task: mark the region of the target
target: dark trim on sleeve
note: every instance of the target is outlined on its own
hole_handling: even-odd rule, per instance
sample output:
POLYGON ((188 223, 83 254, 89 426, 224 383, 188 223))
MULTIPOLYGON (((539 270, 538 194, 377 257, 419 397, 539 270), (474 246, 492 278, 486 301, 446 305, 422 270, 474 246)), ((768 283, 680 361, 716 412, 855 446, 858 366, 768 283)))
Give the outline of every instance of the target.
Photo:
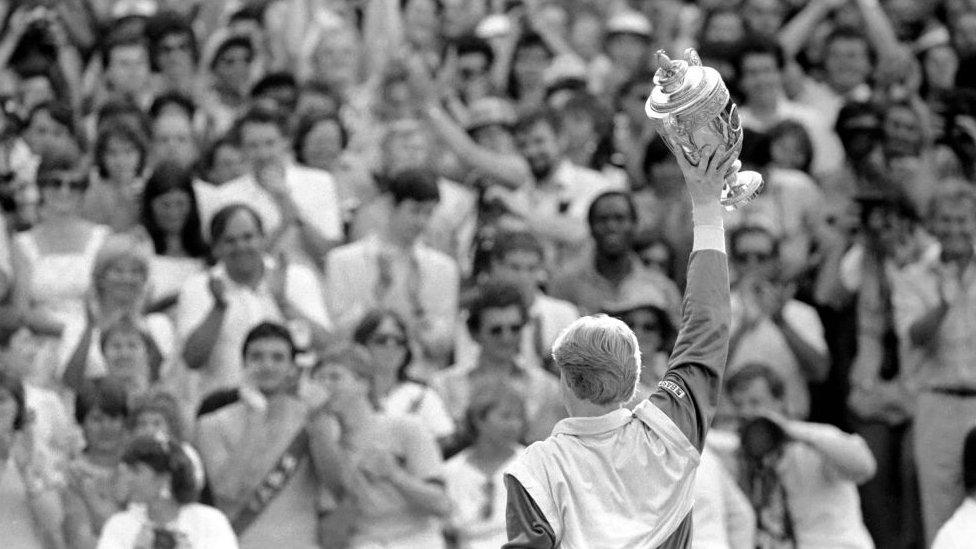
POLYGON ((693 252, 689 264, 687 282, 682 308, 682 320, 676 343, 669 361, 669 369, 660 382, 657 389, 648 399, 670 417, 695 447, 701 452, 707 430, 716 410, 728 353, 731 317, 731 301, 727 255, 717 250, 705 249, 693 252))
POLYGON ((507 498, 506 519, 509 542, 504 545, 502 549, 555 549, 556 543, 554 531, 539 508, 525 489, 517 479, 507 473, 504 477, 504 482, 507 492, 507 498))

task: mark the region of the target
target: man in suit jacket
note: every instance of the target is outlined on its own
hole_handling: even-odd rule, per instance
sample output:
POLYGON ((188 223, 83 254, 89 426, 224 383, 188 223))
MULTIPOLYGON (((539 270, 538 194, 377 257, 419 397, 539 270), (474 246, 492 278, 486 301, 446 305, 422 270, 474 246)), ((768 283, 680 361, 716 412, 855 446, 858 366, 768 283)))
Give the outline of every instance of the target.
POLYGON ((453 343, 453 331, 456 323, 460 279, 457 264, 452 258, 421 243, 419 238, 426 228, 440 197, 436 176, 426 169, 407 169, 394 174, 388 182, 388 190, 393 207, 387 229, 381 233, 335 249, 326 257, 327 301, 329 308, 336 316, 336 323, 341 329, 352 330, 366 312, 374 308, 393 309, 407 321, 427 354, 433 358, 446 357, 453 343))

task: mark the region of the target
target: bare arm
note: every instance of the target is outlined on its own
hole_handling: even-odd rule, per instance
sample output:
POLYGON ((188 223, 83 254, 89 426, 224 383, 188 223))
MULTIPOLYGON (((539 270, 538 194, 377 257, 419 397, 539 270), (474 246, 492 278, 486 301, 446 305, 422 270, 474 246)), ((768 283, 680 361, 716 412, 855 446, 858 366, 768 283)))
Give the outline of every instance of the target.
POLYGON ((787 59, 791 60, 795 58, 803 48, 819 24, 837 7, 847 0, 812 0, 784 26, 779 35, 779 42, 787 59))
POLYGON ((876 469, 876 462, 870 450, 864 440, 859 436, 844 433, 832 426, 794 421, 790 421, 785 424, 784 428, 789 436, 793 439, 808 445, 820 453, 831 467, 842 477, 857 484, 861 484, 869 480, 874 476, 876 469))
POLYGON ((862 16, 864 24, 864 31, 876 51, 882 55, 896 50, 901 47, 891 23, 877 0, 855 0, 862 16))
POLYGON ((803 338, 781 314, 776 314, 770 319, 778 327, 783 335, 787 345, 797 361, 807 380, 817 383, 825 381, 829 372, 830 363, 829 356, 824 352, 816 348, 803 338))
POLYGON ((204 320, 188 336, 184 345, 183 357, 189 369, 199 369, 205 366, 208 362, 213 349, 213 344, 218 338, 222 328, 227 308, 227 303, 214 303, 204 320))
POLYGON ((478 145, 438 104, 430 102, 424 111, 429 122, 444 144, 448 146, 467 166, 485 173, 507 188, 517 189, 531 180, 532 176, 527 163, 520 155, 499 153, 478 145))

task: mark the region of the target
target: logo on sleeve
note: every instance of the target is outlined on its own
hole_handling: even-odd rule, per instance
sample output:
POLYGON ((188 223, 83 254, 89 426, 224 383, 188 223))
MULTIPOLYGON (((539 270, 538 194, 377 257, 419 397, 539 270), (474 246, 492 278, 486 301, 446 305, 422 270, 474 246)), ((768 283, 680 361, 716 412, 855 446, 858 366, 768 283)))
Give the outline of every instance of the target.
POLYGON ((658 383, 658 387, 659 387, 670 392, 680 399, 685 397, 686 393, 680 386, 673 382, 668 380, 663 380, 658 383))

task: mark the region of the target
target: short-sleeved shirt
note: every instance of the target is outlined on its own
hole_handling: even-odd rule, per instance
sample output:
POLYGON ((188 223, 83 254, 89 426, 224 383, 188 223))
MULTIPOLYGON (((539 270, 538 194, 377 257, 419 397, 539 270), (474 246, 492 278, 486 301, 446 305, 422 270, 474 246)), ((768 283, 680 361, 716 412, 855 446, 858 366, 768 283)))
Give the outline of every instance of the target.
POLYGON ((625 301, 631 295, 645 295, 676 319, 681 297, 676 284, 665 276, 644 267, 637 255, 631 258, 632 270, 619 284, 614 284, 596 271, 594 258, 591 254, 580 261, 568 267, 550 282, 549 292, 552 296, 575 304, 582 314, 593 314, 601 312, 612 304, 625 301))
MULTIPOLYGON (((242 345, 247 332, 263 321, 282 321, 283 317, 265 281, 261 281, 256 289, 239 284, 229 278, 223 265, 218 265, 209 271, 190 277, 181 290, 177 306, 176 325, 178 335, 183 342, 200 326, 214 305, 213 297, 209 289, 209 277, 212 275, 224 281, 228 306, 221 329, 206 365, 199 370, 200 382, 200 397, 214 390, 238 387, 241 380, 242 356, 242 345)), ((303 265, 289 263, 286 277, 285 293, 289 303, 306 316, 326 328, 331 326, 325 311, 323 293, 317 277, 311 269, 303 265)), ((265 263, 270 269, 275 263, 268 257, 265 263)))

